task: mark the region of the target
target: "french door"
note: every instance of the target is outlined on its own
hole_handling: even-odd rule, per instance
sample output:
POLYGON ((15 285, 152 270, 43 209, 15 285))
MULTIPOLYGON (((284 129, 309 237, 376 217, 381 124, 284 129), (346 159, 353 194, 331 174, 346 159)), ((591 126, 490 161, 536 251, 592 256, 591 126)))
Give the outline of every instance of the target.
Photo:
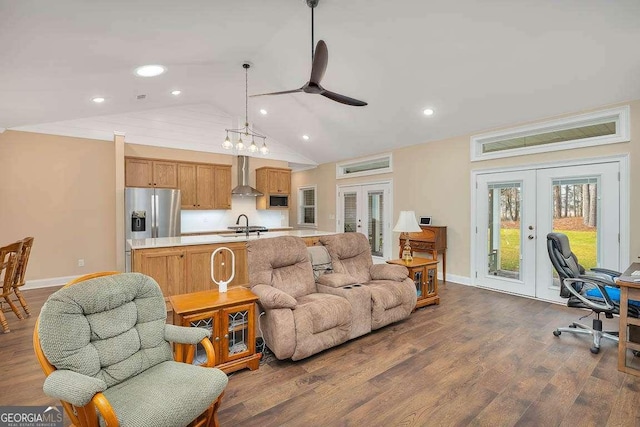
POLYGON ((546 245, 546 235, 553 231, 567 234, 573 250, 586 269, 596 266, 620 270, 620 199, 619 162, 604 162, 585 165, 541 168, 506 172, 480 173, 476 174, 476 213, 474 245, 475 266, 472 282, 478 286, 559 302, 559 283, 549 260, 546 245))
POLYGON ((359 232, 367 236, 373 257, 379 261, 390 259, 391 255, 391 216, 392 212, 391 193, 391 184, 387 182, 374 184, 343 186, 338 187, 338 193, 336 224, 336 232, 359 232))

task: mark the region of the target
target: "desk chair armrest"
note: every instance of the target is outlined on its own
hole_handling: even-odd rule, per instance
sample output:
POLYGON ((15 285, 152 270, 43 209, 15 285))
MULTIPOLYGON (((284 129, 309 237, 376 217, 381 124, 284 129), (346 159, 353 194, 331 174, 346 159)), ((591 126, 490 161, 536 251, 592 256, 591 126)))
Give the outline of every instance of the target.
POLYGON ((577 278, 578 279, 585 279, 585 281, 596 282, 601 285, 604 286, 610 286, 618 288, 619 287, 614 280, 609 278, 608 276, 603 275, 585 274, 587 275, 582 275, 577 278))
POLYGON ((586 305, 592 308, 603 311, 615 311, 615 305, 609 296, 604 286, 600 281, 589 278, 581 277, 579 278, 568 278, 564 279, 563 284, 568 291, 586 305), (588 299, 576 290, 572 285, 574 283, 582 283, 594 285, 598 288, 605 303, 601 303, 588 299))
POLYGON ((43 390, 47 396, 68 402, 77 407, 82 407, 89 403, 96 394, 107 389, 107 385, 103 380, 68 370, 56 370, 46 377, 43 387, 43 390))
POLYGON ((602 274, 603 274, 610 278, 610 280, 614 280, 613 279, 622 275, 622 273, 617 271, 612 270, 603 268, 592 268, 589 270, 595 273, 602 274))
POLYGON ((204 328, 179 326, 168 324, 165 325, 164 337, 166 341, 182 344, 197 344, 205 338, 209 338, 212 332, 204 328))

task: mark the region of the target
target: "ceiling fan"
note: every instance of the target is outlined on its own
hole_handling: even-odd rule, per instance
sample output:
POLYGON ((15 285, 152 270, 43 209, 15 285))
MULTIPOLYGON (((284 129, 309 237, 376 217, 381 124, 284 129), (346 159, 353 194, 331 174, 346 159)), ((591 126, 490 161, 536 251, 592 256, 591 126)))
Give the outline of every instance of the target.
POLYGON ((301 87, 297 89, 263 94, 251 95, 251 97, 286 94, 301 92, 313 94, 319 94, 335 101, 345 104, 355 106, 367 106, 366 102, 352 98, 327 90, 320 85, 320 83, 326 70, 328 59, 328 50, 326 44, 323 40, 319 40, 315 48, 315 56, 313 47, 314 43, 314 9, 320 0, 306 0, 307 5, 311 8, 312 22, 312 68, 309 81, 301 87))

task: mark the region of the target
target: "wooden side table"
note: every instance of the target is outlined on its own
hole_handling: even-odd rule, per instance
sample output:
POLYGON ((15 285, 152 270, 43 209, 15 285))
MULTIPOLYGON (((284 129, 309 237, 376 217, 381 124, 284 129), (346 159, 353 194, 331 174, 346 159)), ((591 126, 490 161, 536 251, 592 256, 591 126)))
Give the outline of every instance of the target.
MULTIPOLYGON (((216 367, 228 373, 245 368, 254 370, 259 368, 260 353, 256 353, 255 342, 255 303, 259 298, 245 287, 232 287, 225 293, 220 293, 216 290, 197 292, 170 296, 169 301, 173 308, 173 323, 176 325, 208 328, 212 332, 211 339, 216 353, 216 367)), ((176 345, 176 360, 192 362, 195 356, 195 363, 199 363, 204 352, 194 345, 176 345)))
MULTIPOLYGON (((640 278, 640 276, 632 276, 633 271, 640 271, 640 263, 634 263, 617 279, 616 283, 620 286, 620 306, 619 329, 618 358, 618 370, 624 372, 638 376, 640 376, 640 369, 637 363, 635 367, 627 365, 628 350, 640 351, 640 342, 635 342, 629 339, 629 329, 634 328, 640 328, 640 319, 628 316, 628 300, 640 300, 640 282, 634 281, 640 278)), ((630 337, 634 340, 638 337, 630 337)))
POLYGON ((386 261, 387 263, 392 264, 405 266, 409 271, 409 276, 415 283, 417 295, 417 299, 416 308, 434 304, 439 304, 437 270, 438 260, 416 257, 414 257, 412 261, 408 263, 400 259, 386 261))

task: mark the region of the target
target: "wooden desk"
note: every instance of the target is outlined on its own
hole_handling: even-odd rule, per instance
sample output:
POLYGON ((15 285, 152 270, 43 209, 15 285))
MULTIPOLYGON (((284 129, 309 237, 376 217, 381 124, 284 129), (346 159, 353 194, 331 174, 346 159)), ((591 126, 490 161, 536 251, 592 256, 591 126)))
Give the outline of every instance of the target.
POLYGON ((407 267, 409 271, 409 277, 414 281, 418 297, 416 304, 416 308, 422 307, 428 305, 435 304, 439 304, 437 270, 438 260, 424 258, 414 257, 412 261, 408 263, 401 259, 385 261, 390 264, 401 265, 407 267))
POLYGON ((640 319, 634 318, 628 316, 628 303, 629 299, 636 300, 640 300, 640 282, 635 282, 634 279, 640 279, 640 276, 631 276, 631 273, 640 269, 640 263, 633 263, 616 281, 621 290, 620 301, 619 334, 618 357, 618 370, 635 375, 640 376, 640 367, 632 367, 627 365, 627 357, 630 350, 640 351, 640 343, 629 341, 628 337, 629 333, 628 328, 632 326, 640 327, 640 319))
POLYGON ((447 226, 442 226, 420 225, 422 232, 401 233, 399 241, 400 247, 399 254, 399 258, 402 258, 402 252, 406 239, 408 233, 409 240, 412 251, 412 256, 414 251, 429 254, 434 260, 438 260, 438 253, 442 254, 442 281, 446 284, 446 261, 447 239, 447 226))
MULTIPOLYGON (((173 308, 173 321, 174 325, 201 327, 210 329, 212 333, 211 340, 215 350, 216 358, 216 367, 228 373, 247 367, 252 370, 258 369, 261 354, 255 352, 255 303, 259 298, 245 287, 232 287, 225 293, 220 293, 216 290, 169 296, 169 300, 173 308)), ((194 346, 183 345, 176 348, 176 360, 185 361, 191 361, 193 357, 194 346)))

